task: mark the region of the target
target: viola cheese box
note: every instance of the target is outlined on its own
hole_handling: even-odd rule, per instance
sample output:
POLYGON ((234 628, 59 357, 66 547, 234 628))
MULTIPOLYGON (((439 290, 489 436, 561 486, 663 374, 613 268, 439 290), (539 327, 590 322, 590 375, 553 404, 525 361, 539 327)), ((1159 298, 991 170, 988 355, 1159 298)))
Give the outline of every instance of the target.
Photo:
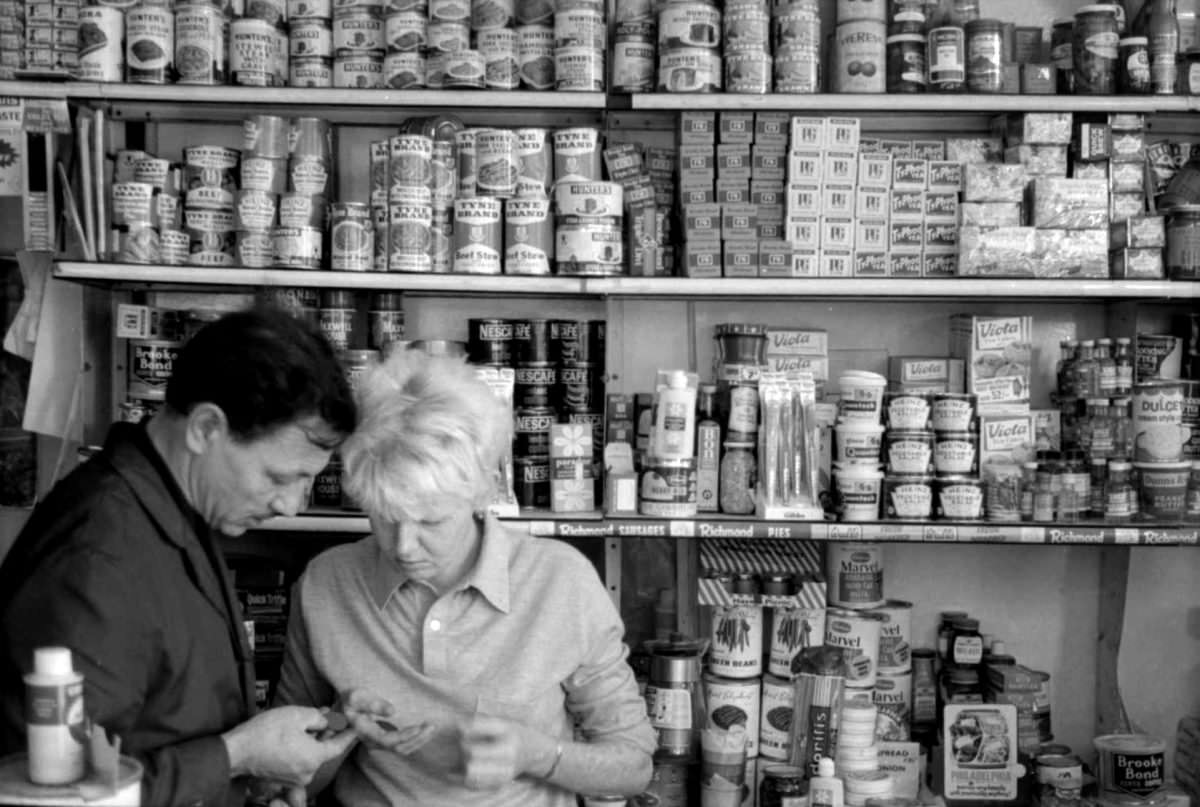
POLYGON ((888 365, 888 377, 889 389, 895 392, 934 392, 963 393, 965 385, 965 365, 962 359, 943 357, 911 356, 891 356, 888 365))
POLYGON ((950 331, 950 354, 966 362, 966 392, 977 395, 979 411, 984 412, 999 406, 1008 407, 1014 404, 1028 404, 1030 395, 1032 352, 1032 316, 980 316, 961 314, 952 316, 950 331))

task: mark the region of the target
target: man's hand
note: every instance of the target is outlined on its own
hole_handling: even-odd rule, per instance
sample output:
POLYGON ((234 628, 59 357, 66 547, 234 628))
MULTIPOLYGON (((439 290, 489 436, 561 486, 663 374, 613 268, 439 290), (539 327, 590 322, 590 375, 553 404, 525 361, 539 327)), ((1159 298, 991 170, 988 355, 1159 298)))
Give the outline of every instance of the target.
POLYGON ((325 715, 317 709, 297 706, 285 706, 264 711, 221 735, 229 757, 232 776, 249 775, 297 786, 306 785, 321 765, 344 754, 358 740, 355 732, 347 731, 327 739, 318 739, 315 735, 329 726, 325 715))
POLYGON ((474 790, 490 790, 500 788, 522 775, 545 776, 554 764, 557 741, 549 736, 509 719, 489 716, 475 716, 463 726, 460 737, 463 760, 465 786, 474 790))
POLYGON ((247 803, 253 807, 307 807, 307 794, 305 788, 280 782, 255 779, 250 784, 247 803))
POLYGON ((427 723, 397 725, 396 709, 389 701, 359 688, 343 695, 340 707, 357 735, 374 746, 387 749, 398 754, 407 755, 424 746, 434 735, 435 727, 427 723))

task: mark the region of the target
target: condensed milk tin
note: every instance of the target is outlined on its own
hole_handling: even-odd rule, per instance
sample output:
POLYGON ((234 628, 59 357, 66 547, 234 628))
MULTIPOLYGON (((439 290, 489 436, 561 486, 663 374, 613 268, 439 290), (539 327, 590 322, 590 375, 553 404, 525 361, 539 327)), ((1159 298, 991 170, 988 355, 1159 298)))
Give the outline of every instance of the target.
POLYGON ((290 125, 287 119, 277 115, 255 114, 243 120, 243 154, 249 156, 287 159, 290 151, 289 146, 290 125))
POLYGON ((320 270, 323 256, 322 243, 323 231, 313 228, 277 227, 272 232, 273 265, 278 268, 313 270, 320 270))
POLYGON ((717 51, 705 48, 677 48, 668 52, 660 53, 657 90, 661 92, 688 93, 706 93, 721 90, 723 81, 721 57, 717 51))
POLYGON ((704 48, 713 49, 720 46, 722 31, 722 13, 716 6, 697 2, 684 2, 667 4, 659 13, 658 40, 660 51, 665 53, 672 49, 685 48, 704 48))
POLYGON ((599 130, 589 127, 558 129, 553 133, 554 153, 554 178, 556 182, 569 181, 577 181, 592 182, 601 180, 601 156, 599 130))
POLYGON ((124 13, 121 9, 108 6, 88 6, 79 9, 78 53, 79 65, 79 80, 99 82, 120 82, 124 80, 125 70, 124 33, 124 13))
POLYGON ((332 30, 327 20, 309 20, 293 21, 289 28, 289 58, 321 58, 330 59, 333 55, 333 43, 332 30))
POLYGON ((504 273, 519 275, 550 275, 550 265, 554 258, 554 222, 550 212, 550 200, 543 198, 515 198, 506 201, 504 221, 505 233, 504 242, 505 246, 504 273))
POLYGON ((288 84, 292 87, 300 87, 329 88, 333 86, 333 71, 331 59, 317 58, 289 59, 289 77, 288 84))
POLYGON ((400 134, 390 137, 388 163, 390 167, 390 182, 388 194, 389 199, 398 199, 404 195, 405 189, 415 187, 428 187, 432 175, 433 139, 427 136, 418 134, 400 134))
POLYGON ((431 272, 431 259, 430 250, 432 243, 432 209, 428 204, 406 203, 394 203, 389 205, 389 218, 388 223, 390 247, 388 262, 388 272, 431 272))
POLYGON ((1140 383, 1134 386, 1132 419, 1134 438, 1134 461, 1142 463, 1173 463, 1183 460, 1183 448, 1190 438, 1191 427, 1184 424, 1184 383, 1177 380, 1158 380, 1140 383))
POLYGON ((235 228, 240 231, 266 232, 276 225, 277 217, 277 198, 276 194, 260 190, 240 190, 236 193, 234 206, 235 228))
POLYGON ((142 4, 129 9, 125 12, 125 81, 129 83, 152 84, 168 84, 174 79, 174 13, 166 6, 142 4))
POLYGON ((499 274, 501 270, 501 220, 502 202, 498 199, 486 197, 465 198, 454 201, 453 271, 457 273, 486 274, 499 274))
POLYGON ((547 25, 526 25, 517 28, 517 54, 519 74, 522 88, 529 90, 539 91, 552 89, 555 85, 554 30, 547 25))
POLYGON ((482 129, 476 133, 477 187, 477 195, 507 198, 515 196, 518 177, 520 173, 520 162, 517 147, 517 136, 515 131, 503 129, 482 129))
POLYGON ((871 688, 877 684, 879 641, 882 622, 878 614, 872 612, 829 608, 826 613, 824 642, 825 646, 842 648, 846 651, 851 671, 846 679, 848 685, 860 688, 871 688))
POLYGON ((427 39, 427 19, 425 15, 417 12, 402 12, 389 15, 385 21, 385 40, 388 53, 418 52, 424 49, 427 39))
POLYGON ((256 190, 279 194, 285 192, 287 183, 287 157, 249 157, 243 158, 241 166, 241 188, 245 190, 256 190))
POLYGON ((911 653, 912 635, 911 623, 913 607, 912 603, 898 600, 889 600, 874 612, 882 616, 880 632, 879 673, 893 675, 911 671, 912 667, 911 653))
POLYGON ((234 85, 264 87, 277 86, 277 30, 272 24, 264 20, 249 18, 232 20, 229 37, 230 71, 234 85))
POLYGON ((332 32, 333 47, 339 56, 370 52, 381 52, 385 49, 384 28, 383 21, 377 16, 369 14, 353 14, 336 17, 333 21, 332 32))
POLYGON ((623 188, 618 182, 560 182, 555 185, 554 192, 555 207, 559 216, 617 217, 622 216, 623 204, 623 188))
POLYGON ((333 64, 333 86, 338 88, 355 89, 374 89, 383 87, 383 55, 378 52, 370 51, 366 52, 352 52, 348 55, 335 57, 333 64))
POLYGON ((152 201, 155 190, 151 184, 140 182, 118 182, 112 184, 111 197, 112 221, 114 226, 135 228, 157 226, 152 211, 152 201))
POLYGON ((236 236, 235 259, 237 265, 249 268, 268 268, 272 266, 274 258, 272 236, 271 232, 253 232, 239 231, 236 236))
POLYGON ((189 3, 177 7, 175 13, 175 63, 177 74, 176 83, 191 85, 214 85, 226 83, 226 67, 228 60, 226 51, 225 22, 222 10, 214 5, 197 3, 189 3))
POLYGON ((369 205, 361 203, 339 202, 331 204, 330 211, 331 222, 330 239, 330 268, 334 271, 369 271, 373 269, 375 256, 374 239, 374 231, 369 205))
POLYGON ((384 74, 383 78, 385 86, 392 89, 420 89, 426 87, 426 60, 422 53, 390 53, 385 56, 383 68, 384 74))
POLYGON ((872 609, 884 605, 882 548, 879 544, 864 543, 838 542, 828 544, 826 569, 827 599, 831 606, 854 609, 872 609))
POLYGON ((306 19, 319 19, 329 21, 333 15, 332 0, 287 0, 286 7, 288 21, 294 22, 306 19))
POLYGON ((206 249, 227 249, 225 236, 230 236, 229 244, 234 230, 234 217, 232 211, 202 210, 186 210, 184 216, 185 228, 193 242, 203 242, 206 249), (205 235, 218 236, 222 237, 213 239, 204 239, 205 235))

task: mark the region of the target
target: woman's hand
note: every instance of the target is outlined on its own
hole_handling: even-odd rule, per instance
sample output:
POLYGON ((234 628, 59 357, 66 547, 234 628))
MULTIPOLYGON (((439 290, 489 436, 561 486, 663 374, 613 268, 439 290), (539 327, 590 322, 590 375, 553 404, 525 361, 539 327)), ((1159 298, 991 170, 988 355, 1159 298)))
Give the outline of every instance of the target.
POLYGON ((371 745, 404 755, 410 754, 425 745, 433 736, 435 727, 427 723, 422 723, 400 726, 395 722, 396 708, 387 700, 365 690, 357 689, 342 695, 341 710, 346 716, 358 736, 371 745))
POLYGON ((490 716, 476 716, 466 723, 461 730, 460 739, 464 770, 464 786, 474 790, 490 790, 500 788, 522 775, 545 776, 553 766, 557 748, 557 740, 510 719, 490 716))

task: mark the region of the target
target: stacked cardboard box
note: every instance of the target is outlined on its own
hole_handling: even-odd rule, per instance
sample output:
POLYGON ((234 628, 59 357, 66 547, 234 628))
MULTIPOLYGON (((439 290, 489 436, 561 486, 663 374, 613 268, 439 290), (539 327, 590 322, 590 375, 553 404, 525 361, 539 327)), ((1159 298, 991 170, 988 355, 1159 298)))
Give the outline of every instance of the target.
MULTIPOLYGON (((78 32, 80 0, 25 0, 23 7, 23 46, 19 51, 22 62, 15 69, 54 73, 72 77, 78 69, 78 32)), ((18 33, 19 25, 10 24, 5 14, 5 21, 0 30, 7 44, 12 34, 18 33)), ((1 66, 7 70, 13 58, 6 55, 1 66)), ((0 52, 6 52, 7 48, 0 48, 0 52)))
POLYGON ((25 6, 22 0, 0 0, 0 80, 12 80, 15 76, 15 72, 23 67, 25 35, 25 6))
POLYGON ((768 326, 765 357, 767 371, 782 372, 807 371, 811 373, 817 388, 817 397, 821 398, 829 378, 828 337, 826 330, 816 329, 780 328, 768 326))
POLYGON ((673 255, 664 248, 670 241, 669 205, 661 206, 657 203, 657 193, 654 179, 647 167, 640 146, 630 143, 612 145, 603 152, 606 170, 610 180, 622 184, 623 190, 627 266, 630 276, 670 276, 673 272, 673 255))

